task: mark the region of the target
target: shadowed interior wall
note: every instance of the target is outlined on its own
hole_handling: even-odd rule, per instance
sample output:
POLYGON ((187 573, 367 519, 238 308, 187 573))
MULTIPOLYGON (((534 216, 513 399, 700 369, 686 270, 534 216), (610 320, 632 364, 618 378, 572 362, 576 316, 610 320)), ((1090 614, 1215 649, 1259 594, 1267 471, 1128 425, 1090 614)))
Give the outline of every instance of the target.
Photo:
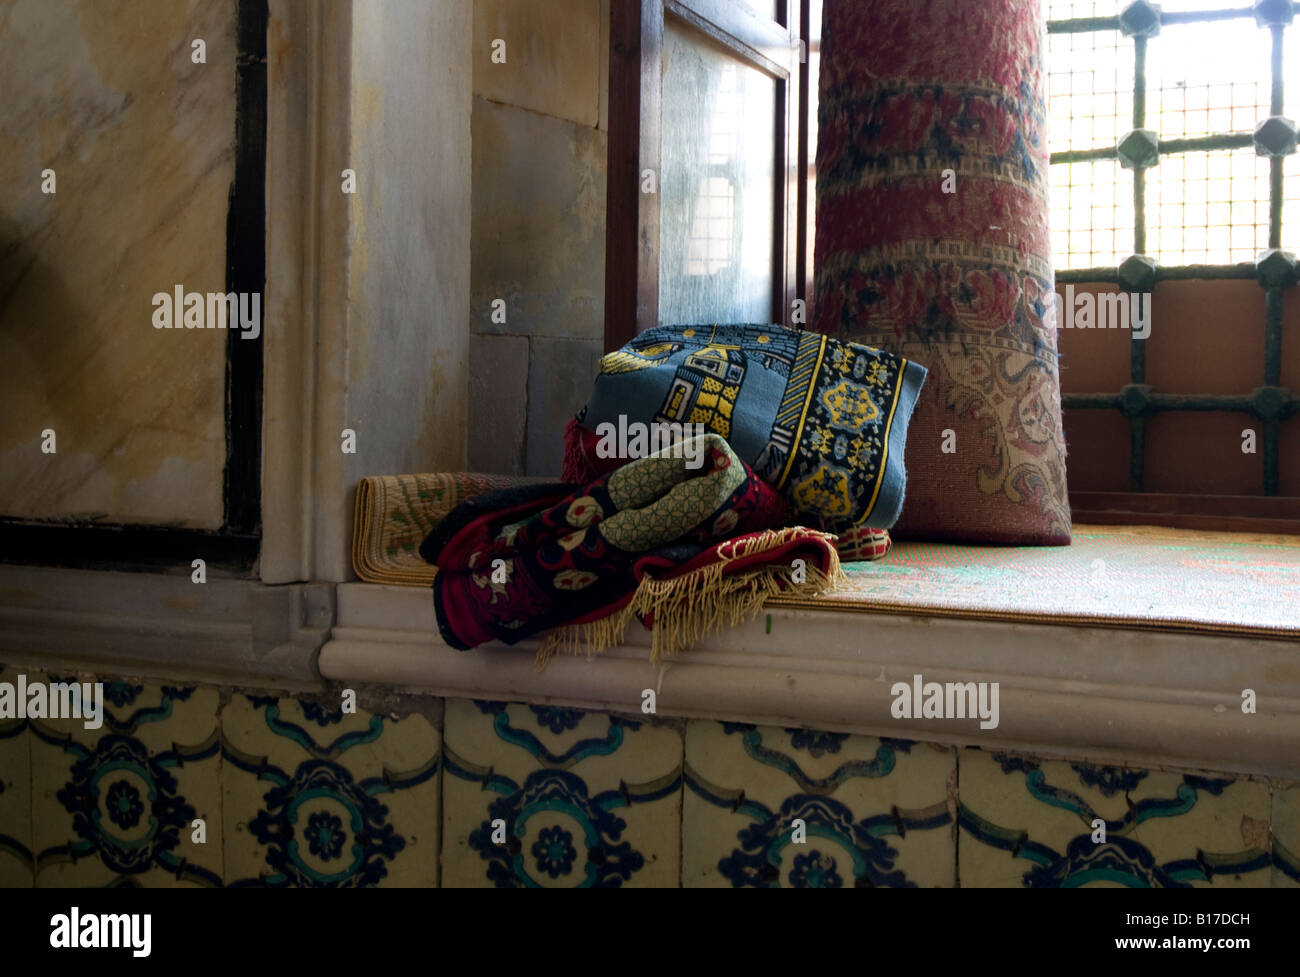
POLYGON ((339 197, 349 208, 348 321, 345 412, 338 426, 357 429, 359 445, 348 474, 455 469, 465 463, 465 254, 468 231, 466 105, 461 35, 466 18, 462 4, 430 4, 422 0, 368 0, 353 6, 351 164, 357 174, 357 193, 339 197), (430 89, 440 92, 438 99, 424 96, 430 89))
POLYGON ((152 324, 154 292, 225 292, 227 200, 234 174, 236 4, 193 1, 127 0, 115 3, 16 0, 0 10, 0 84, 7 105, 0 119, 0 177, 6 190, 0 205, 0 385, 6 404, 0 419, 0 515, 39 518, 74 518, 215 528, 222 522, 222 476, 226 450, 223 414, 227 332, 215 329, 155 329, 152 324), (192 63, 192 41, 206 43, 206 63, 192 63), (42 431, 54 430, 56 453, 42 453, 42 431), (42 192, 46 169, 54 171, 54 193, 42 192))
POLYGON ((564 425, 586 401, 603 349, 608 0, 475 0, 473 49, 471 298, 469 465, 474 470, 559 476, 564 425))
POLYGON ((463 470, 466 466, 470 215, 471 5, 465 0, 356 0, 316 4, 271 0, 268 30, 267 219, 267 286, 272 321, 266 332, 266 408, 263 427, 263 531, 260 574, 264 583, 349 580, 354 490, 362 476, 385 473, 463 470))

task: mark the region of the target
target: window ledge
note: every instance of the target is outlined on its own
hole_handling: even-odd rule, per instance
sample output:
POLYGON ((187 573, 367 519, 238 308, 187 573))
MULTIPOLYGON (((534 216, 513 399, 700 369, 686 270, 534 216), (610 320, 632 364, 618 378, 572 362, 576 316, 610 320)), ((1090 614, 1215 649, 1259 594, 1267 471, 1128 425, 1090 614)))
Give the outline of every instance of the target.
POLYGON ((317 583, 270 586, 249 580, 210 577, 204 584, 193 583, 188 573, 171 575, 8 566, 0 566, 0 660, 14 665, 104 673, 300 691, 320 690, 325 686, 316 669, 317 651, 328 636, 333 619, 334 585, 317 583))
POLYGON ((541 673, 533 668, 537 641, 457 651, 439 640, 429 590, 351 582, 338 587, 338 620, 318 659, 321 676, 337 681, 386 684, 454 697, 534 701, 615 712, 641 712, 644 689, 655 689, 657 714, 784 725, 1080 757, 1300 778, 1300 642, 1108 627, 978 620, 910 614, 771 607, 755 621, 707 639, 666 665, 649 664, 649 633, 634 626, 625 645, 594 657, 559 658, 541 673), (999 724, 982 730, 977 720, 895 719, 891 713, 893 683, 911 683, 917 673, 927 682, 999 682, 999 724), (1257 692, 1257 713, 1242 714, 1242 690, 1257 692))
POLYGON ((297 691, 323 690, 327 681, 380 684, 445 696, 554 703, 604 711, 640 713, 645 689, 655 690, 657 714, 814 728, 1068 756, 1300 779, 1300 641, 1061 623, 1037 623, 809 607, 771 607, 753 622, 711 637, 662 667, 649 664, 649 633, 634 626, 625 645, 595 657, 558 658, 542 673, 533 668, 537 641, 458 652, 439 640, 428 588, 357 583, 269 585, 219 578, 198 586, 186 575, 135 574, 0 566, 0 660, 14 665, 297 691), (978 720, 894 719, 892 687, 919 674, 925 682, 999 682, 998 727, 981 730, 978 720), (1243 689, 1257 693, 1257 713, 1241 713, 1243 689))

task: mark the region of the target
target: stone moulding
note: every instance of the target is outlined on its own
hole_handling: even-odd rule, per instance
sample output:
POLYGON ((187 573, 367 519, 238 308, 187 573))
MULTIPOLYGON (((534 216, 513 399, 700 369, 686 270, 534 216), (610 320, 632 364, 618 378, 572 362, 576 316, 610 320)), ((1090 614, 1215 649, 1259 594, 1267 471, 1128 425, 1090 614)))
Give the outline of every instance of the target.
POLYGON ((459 652, 437 638, 431 602, 426 591, 349 582, 338 589, 338 621, 319 657, 320 674, 329 681, 384 683, 454 697, 519 700, 639 714, 645 689, 656 690, 657 714, 786 725, 1091 759, 1300 778, 1300 670, 1295 667, 1298 642, 1096 627, 772 608, 770 634, 765 617, 714 637, 663 667, 648 664, 649 633, 631 632, 628 644, 593 658, 560 658, 540 673, 534 669, 536 642, 459 652), (997 729, 981 730, 977 720, 894 719, 890 712, 894 682, 911 682, 916 673, 936 682, 999 682, 1001 711, 997 729), (1242 690, 1256 690, 1256 714, 1242 713, 1242 690))
POLYGON ((640 715, 646 689, 655 690, 656 715, 802 727, 1094 760, 1300 779, 1300 642, 1085 626, 773 607, 751 623, 712 637, 664 666, 649 664, 649 633, 634 628, 627 644, 595 657, 559 657, 540 673, 534 667, 537 641, 459 652, 440 642, 428 589, 357 583, 268 586, 238 579, 211 579, 201 587, 184 577, 0 567, 0 660, 15 665, 303 692, 373 683, 428 695, 552 704, 640 715), (919 673, 927 683, 1000 683, 998 726, 983 730, 978 719, 894 719, 894 683, 912 683, 919 673), (1242 690, 1256 691, 1256 714, 1242 713, 1242 690))

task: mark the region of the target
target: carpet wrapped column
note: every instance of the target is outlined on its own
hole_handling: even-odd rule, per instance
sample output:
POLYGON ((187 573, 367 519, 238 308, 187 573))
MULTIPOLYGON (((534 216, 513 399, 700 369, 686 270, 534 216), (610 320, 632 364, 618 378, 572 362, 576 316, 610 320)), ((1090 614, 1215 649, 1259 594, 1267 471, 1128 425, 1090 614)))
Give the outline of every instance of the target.
POLYGON ((1068 544, 1070 529, 1056 344, 1050 239, 1043 27, 1039 0, 827 0, 824 13, 817 161, 815 330, 914 358, 931 370, 913 418, 908 440, 908 486, 896 537, 1030 544, 1068 544))

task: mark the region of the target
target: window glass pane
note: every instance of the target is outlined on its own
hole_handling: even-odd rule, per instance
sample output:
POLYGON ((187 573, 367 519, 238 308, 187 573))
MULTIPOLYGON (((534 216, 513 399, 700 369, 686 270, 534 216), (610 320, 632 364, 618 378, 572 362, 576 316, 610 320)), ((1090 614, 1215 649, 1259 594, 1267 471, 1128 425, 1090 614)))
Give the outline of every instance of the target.
POLYGON ((772 78, 740 62, 720 47, 669 19, 664 32, 660 197, 659 322, 665 324, 772 321, 775 168, 776 83, 772 78))
POLYGON ((1283 55, 1284 107, 1283 114, 1292 117, 1296 106, 1300 104, 1300 25, 1294 23, 1284 31, 1283 55))
POLYGON ((1134 226, 1131 174, 1121 169, 1116 159, 1090 162, 1055 165, 1051 167, 1051 213, 1050 220, 1056 269, 1108 267, 1116 265, 1133 252, 1134 226))
POLYGON ((1115 16, 1120 12, 1121 0, 1043 0, 1046 20, 1055 20, 1115 16))
POLYGON ((1113 147, 1123 133, 1132 128, 1134 63, 1134 44, 1115 30, 1072 34, 1049 34, 1049 144, 1052 152, 1113 147))
POLYGON ((778 20, 778 14, 779 0, 742 0, 745 4, 761 16, 769 20, 778 20))
MULTIPOLYGON (((1247 134, 1269 114, 1271 36, 1247 16, 1222 21, 1167 25, 1147 44, 1146 128, 1154 130, 1162 141, 1229 133, 1247 134)), ((1247 149, 1161 156, 1160 164, 1146 171, 1147 252, 1164 265, 1249 261, 1268 244, 1268 163, 1247 149)), ((1132 125, 1133 41, 1113 31, 1050 35, 1050 140, 1053 153, 1112 147, 1132 125)), ((1132 252, 1132 175, 1112 162, 1055 165, 1052 174, 1052 226, 1056 268, 1107 266, 1132 252)), ((1117 10, 1062 0, 1049 0, 1051 18, 1113 15, 1117 10)), ((1222 0, 1183 0, 1164 9, 1183 11, 1222 9, 1222 0)), ((1287 30, 1288 54, 1296 44, 1297 30, 1287 30)), ((1293 74, 1300 57, 1287 60, 1287 74, 1293 74)), ((1298 194, 1288 185, 1283 194, 1288 200, 1298 194)), ((1284 245, 1294 239, 1284 223, 1284 245)))
POLYGON ((1282 227, 1281 249, 1300 254, 1300 155, 1293 154, 1285 158, 1284 163, 1282 227))
POLYGON ((1149 42, 1147 52, 1147 99, 1146 128, 1156 131, 1162 140, 1235 132, 1252 132, 1257 122, 1269 115, 1271 34, 1258 28, 1251 16, 1227 21, 1169 25, 1149 42))
POLYGON ((1253 260, 1258 252, 1267 248, 1269 175, 1268 161, 1255 155, 1253 149, 1215 152, 1195 152, 1161 157, 1160 165, 1146 170, 1146 216, 1148 253, 1164 265, 1201 264, 1224 264, 1253 260))

